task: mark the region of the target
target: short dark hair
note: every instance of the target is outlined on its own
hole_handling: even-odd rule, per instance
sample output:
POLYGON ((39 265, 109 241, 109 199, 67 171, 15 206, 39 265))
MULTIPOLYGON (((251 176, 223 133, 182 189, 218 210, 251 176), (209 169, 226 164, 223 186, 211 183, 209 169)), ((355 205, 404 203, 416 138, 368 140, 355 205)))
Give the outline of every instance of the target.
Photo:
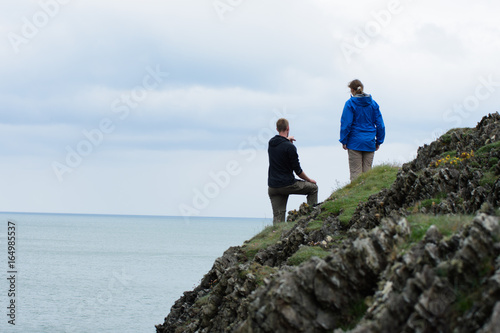
POLYGON ((277 131, 281 133, 282 132, 286 131, 289 126, 289 124, 288 120, 284 118, 279 118, 276 124, 277 131))

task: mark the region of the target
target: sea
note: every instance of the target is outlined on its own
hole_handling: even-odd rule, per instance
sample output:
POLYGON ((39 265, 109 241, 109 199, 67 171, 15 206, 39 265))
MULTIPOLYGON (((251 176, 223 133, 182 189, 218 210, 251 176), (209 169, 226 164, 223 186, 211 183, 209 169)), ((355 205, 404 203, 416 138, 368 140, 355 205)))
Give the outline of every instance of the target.
POLYGON ((241 245, 273 222, 269 219, 194 217, 186 218, 180 217, 101 215, 11 213, 0 213, 0 332, 60 333, 156 332, 155 325, 163 323, 175 301, 181 297, 184 291, 193 290, 212 267, 213 263, 228 247, 241 245))

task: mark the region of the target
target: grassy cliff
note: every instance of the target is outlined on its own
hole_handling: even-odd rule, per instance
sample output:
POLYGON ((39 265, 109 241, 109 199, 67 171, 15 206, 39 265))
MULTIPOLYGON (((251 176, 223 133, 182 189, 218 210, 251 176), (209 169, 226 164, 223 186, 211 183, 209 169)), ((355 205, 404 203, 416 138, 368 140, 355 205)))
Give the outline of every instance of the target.
POLYGON ((348 185, 337 190, 319 206, 313 208, 304 204, 297 210, 289 213, 288 222, 268 227, 241 246, 228 249, 193 291, 185 292, 172 308, 164 323, 156 327, 158 332, 450 332, 495 332, 500 326, 500 170, 500 115, 496 113, 483 118, 475 128, 452 129, 430 145, 419 148, 416 159, 400 167, 385 165, 377 166, 348 185))

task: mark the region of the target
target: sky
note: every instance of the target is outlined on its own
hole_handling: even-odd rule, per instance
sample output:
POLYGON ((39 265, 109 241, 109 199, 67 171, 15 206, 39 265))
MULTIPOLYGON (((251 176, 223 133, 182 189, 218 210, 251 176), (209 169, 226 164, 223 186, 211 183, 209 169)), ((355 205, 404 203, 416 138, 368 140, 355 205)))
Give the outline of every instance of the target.
MULTIPOLYGON (((320 202, 349 180, 347 155, 338 141, 342 109, 349 96, 348 82, 358 78, 380 106, 386 127, 386 140, 375 156, 374 164, 402 164, 416 157, 417 149, 455 127, 474 127, 483 116, 498 111, 500 103, 500 27, 498 23, 499 1, 410 1, 242 0, 168 0, 121 1, 72 0, 0 1, 0 211, 101 214, 241 217, 272 218, 272 211, 267 192, 267 141, 276 134, 275 121, 282 117, 288 118, 303 170, 318 183, 320 202)), ((291 196, 287 209, 297 209, 305 196, 291 196)))

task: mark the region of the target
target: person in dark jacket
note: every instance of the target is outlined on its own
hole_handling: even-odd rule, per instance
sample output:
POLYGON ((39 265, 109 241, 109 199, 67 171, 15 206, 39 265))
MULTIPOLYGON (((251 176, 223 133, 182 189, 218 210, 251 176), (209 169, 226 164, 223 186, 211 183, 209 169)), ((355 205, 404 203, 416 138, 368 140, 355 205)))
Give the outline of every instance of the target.
POLYGON ((285 221, 286 209, 288 198, 290 194, 300 194, 307 195, 307 203, 312 206, 317 204, 318 196, 318 187, 315 180, 308 177, 302 169, 300 165, 296 147, 293 145, 294 137, 289 135, 289 123, 287 119, 282 118, 277 121, 277 130, 279 134, 270 139, 268 147, 269 164, 268 175, 268 193, 271 201, 273 212, 273 224, 285 221), (295 179, 294 172, 301 180, 295 179))
POLYGON ((348 154, 350 174, 350 180, 352 181, 363 172, 370 170, 372 166, 374 156, 374 152, 378 150, 385 138, 385 125, 378 104, 373 100, 371 95, 364 93, 364 87, 360 80, 352 80, 348 86, 351 90, 351 97, 345 104, 341 119, 340 140, 344 150, 348 150, 348 154))

